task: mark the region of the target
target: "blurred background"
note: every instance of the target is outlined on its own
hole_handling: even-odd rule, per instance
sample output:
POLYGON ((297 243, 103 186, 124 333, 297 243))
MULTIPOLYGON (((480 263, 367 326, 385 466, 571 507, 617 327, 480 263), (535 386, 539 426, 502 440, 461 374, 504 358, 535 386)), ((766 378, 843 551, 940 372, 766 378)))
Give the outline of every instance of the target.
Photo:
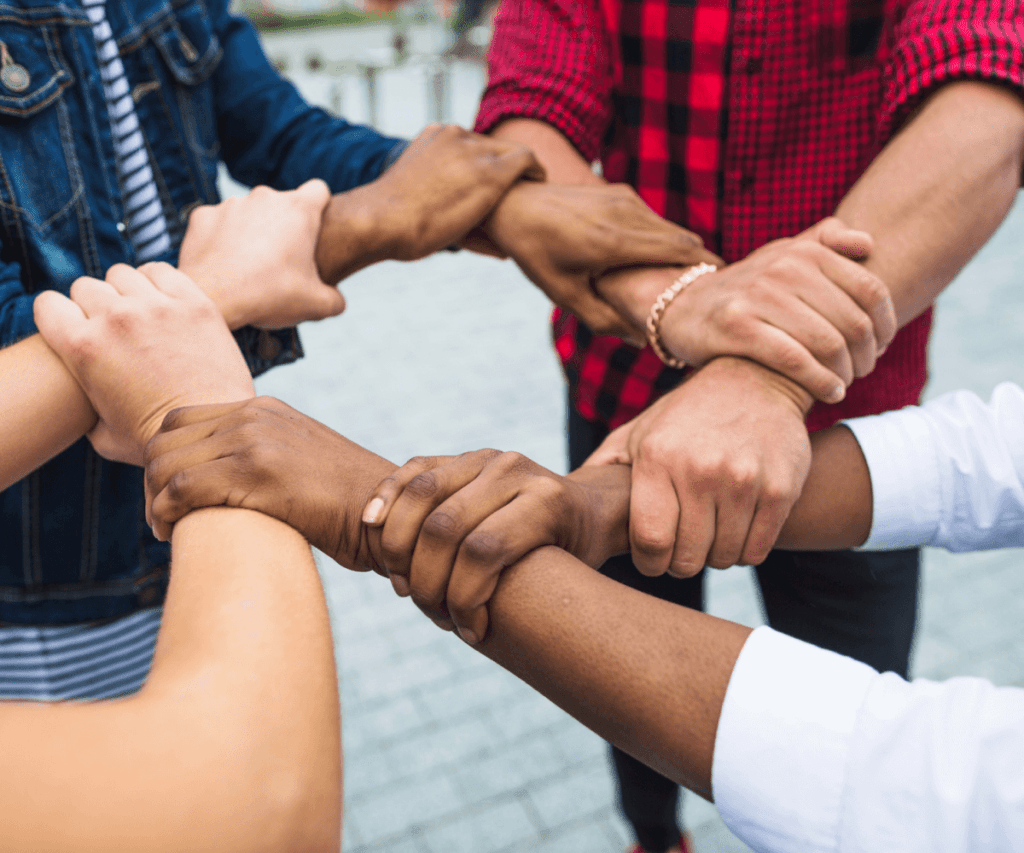
MULTIPOLYGON (((322 573, 332 612, 343 699, 345 751, 345 848, 348 853, 620 853, 628 844, 601 741, 523 684, 434 626, 378 576, 349 573, 321 557, 322 573)), ((342 283, 349 307, 342 316, 302 328, 306 359, 261 378, 257 391, 282 399, 398 464, 417 454, 455 453, 487 446, 522 452, 553 469, 564 472, 564 386, 549 339, 548 302, 511 264, 462 252, 409 264, 383 263, 342 283)), ((489 38, 488 19, 456 36, 431 2, 411 4, 390 18, 366 14, 356 3, 318 0, 248 0, 241 8, 260 24, 267 52, 308 99, 353 121, 371 123, 386 132, 410 137, 431 120, 471 125, 486 76, 481 59, 489 38)), ((977 555, 926 554, 914 675, 938 680, 959 673, 1024 687, 1024 553, 1011 551, 977 555)), ((1024 204, 1018 203, 1004 227, 941 298, 931 352, 932 374, 927 396, 965 387, 986 396, 1000 380, 1024 381, 1024 204)), ((761 624, 761 610, 748 569, 710 573, 709 611, 751 625, 761 624)), ((746 850, 720 823, 712 805, 688 794, 682 807, 699 852, 746 850)), ((225 192, 243 191, 224 176, 225 192)))

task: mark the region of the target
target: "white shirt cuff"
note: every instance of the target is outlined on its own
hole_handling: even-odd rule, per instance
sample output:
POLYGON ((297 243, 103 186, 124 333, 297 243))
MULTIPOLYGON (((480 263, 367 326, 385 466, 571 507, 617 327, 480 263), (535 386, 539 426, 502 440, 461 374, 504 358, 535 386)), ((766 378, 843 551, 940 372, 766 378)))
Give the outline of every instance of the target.
POLYGON ((868 540, 860 547, 865 550, 888 550, 916 547, 933 542, 942 517, 942 491, 934 441, 927 418, 914 406, 899 411, 845 421, 844 425, 852 431, 866 459, 870 474, 873 498, 872 525, 868 540))
POLYGON ((764 853, 836 851, 849 743, 861 707, 877 672, 869 666, 762 627, 752 633, 741 652, 730 681, 717 730, 712 776, 715 801, 726 825, 749 846, 764 853))

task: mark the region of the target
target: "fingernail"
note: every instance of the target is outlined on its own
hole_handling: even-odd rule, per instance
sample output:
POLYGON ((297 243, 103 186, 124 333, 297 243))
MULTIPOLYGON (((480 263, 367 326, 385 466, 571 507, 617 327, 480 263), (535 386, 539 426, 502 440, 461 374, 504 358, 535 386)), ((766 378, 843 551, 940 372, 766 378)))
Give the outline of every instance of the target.
POLYGON ((834 388, 827 397, 827 402, 834 404, 841 402, 846 397, 846 389, 841 385, 834 388))
POLYGON ((362 522, 370 524, 374 523, 384 506, 384 500, 379 497, 374 497, 367 505, 362 516, 362 522))
POLYGON ((410 589, 408 581, 404 577, 395 575, 391 577, 392 584, 395 591, 400 597, 407 597, 410 593, 410 589))
POLYGON ((463 640, 467 643, 473 645, 479 642, 479 638, 474 631, 467 629, 461 629, 460 634, 463 640))
POLYGON ((435 621, 436 625, 443 630, 449 632, 453 631, 455 627, 453 621, 446 619, 440 619, 435 621))

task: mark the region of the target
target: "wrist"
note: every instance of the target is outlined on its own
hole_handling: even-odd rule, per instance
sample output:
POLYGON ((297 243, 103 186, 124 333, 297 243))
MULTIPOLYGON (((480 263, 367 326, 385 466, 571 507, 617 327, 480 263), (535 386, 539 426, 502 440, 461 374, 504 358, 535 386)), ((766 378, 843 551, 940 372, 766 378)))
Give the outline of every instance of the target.
POLYGON ((802 421, 814 403, 814 397, 802 386, 785 376, 750 359, 731 356, 720 356, 709 362, 702 370, 707 372, 756 382, 787 403, 802 421))
POLYGON ((178 269, 192 280, 214 304, 224 319, 229 329, 236 330, 248 324, 254 319, 249 307, 230 294, 239 292, 234 288, 221 288, 221 275, 201 264, 194 264, 186 260, 179 262, 178 269))
POLYGON ((321 229, 315 255, 319 276, 325 282, 332 285, 355 272, 378 261, 396 258, 401 240, 396 226, 400 218, 398 215, 388 216, 383 213, 389 208, 382 197, 385 193, 382 183, 382 178, 371 183, 331 197, 323 213, 321 229))
POLYGON ((629 515, 631 484, 631 467, 623 464, 585 465, 568 474, 566 478, 581 486, 585 524, 581 525, 580 534, 584 540, 574 555, 593 567, 598 569, 607 559, 629 551, 629 515))

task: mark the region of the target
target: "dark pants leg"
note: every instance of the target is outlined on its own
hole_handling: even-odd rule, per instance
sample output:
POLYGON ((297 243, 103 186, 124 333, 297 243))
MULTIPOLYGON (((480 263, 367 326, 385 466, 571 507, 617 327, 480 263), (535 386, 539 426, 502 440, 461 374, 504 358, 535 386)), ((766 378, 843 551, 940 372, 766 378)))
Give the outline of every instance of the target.
POLYGON ((920 550, 911 549, 891 552, 797 552, 775 551, 756 570, 769 624, 776 630, 821 647, 855 658, 881 671, 892 671, 907 678, 917 610, 920 550))
MULTIPOLYGON (((618 748, 609 746, 617 779, 620 805, 624 815, 632 826, 638 842, 648 853, 662 853, 678 841, 681 830, 676 817, 680 792, 676 784, 618 748)), ((611 558, 600 570, 603 574, 630 587, 662 599, 695 609, 703 610, 703 573, 695 578, 679 581, 668 576, 648 577, 635 568, 629 554, 611 558)), ((604 427, 583 419, 570 404, 568 411, 568 428, 570 469, 576 469, 594 451, 608 433, 604 427)))
MULTIPOLYGON (((774 629, 819 646, 856 658, 882 671, 892 671, 906 677, 916 617, 920 554, 918 550, 892 552, 774 552, 756 570, 768 620, 774 629)), ((639 843, 651 853, 662 853, 677 840, 679 831, 676 820, 678 789, 671 781, 612 746, 622 809, 635 830, 639 843)), ((603 573, 633 588, 681 605, 703 610, 703 574, 682 582, 666 576, 651 578, 639 574, 628 555, 614 558, 601 568, 603 573)), ((607 435, 607 430, 582 418, 570 404, 568 419, 570 468, 577 468, 607 435)))

